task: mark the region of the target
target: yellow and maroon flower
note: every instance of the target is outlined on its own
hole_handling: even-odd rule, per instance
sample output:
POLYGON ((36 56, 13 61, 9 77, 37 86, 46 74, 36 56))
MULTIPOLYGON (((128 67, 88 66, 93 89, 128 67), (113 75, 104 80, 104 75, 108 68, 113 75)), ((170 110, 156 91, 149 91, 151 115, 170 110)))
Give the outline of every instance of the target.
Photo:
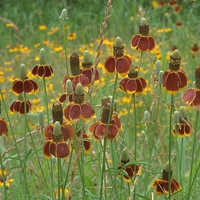
POLYGON ((115 56, 109 56, 105 61, 104 66, 106 70, 109 74, 113 74, 116 71, 119 75, 124 76, 129 72, 130 67, 132 63, 130 56, 124 55, 124 46, 122 44, 121 38, 119 37, 117 37, 115 41, 115 45, 113 47, 113 55, 115 56))
POLYGON ((74 91, 71 80, 69 78, 66 82, 66 93, 62 94, 59 99, 59 102, 63 103, 64 102, 68 99, 70 103, 71 102, 73 101, 73 97, 74 91))
POLYGON ((0 116, 0 135, 1 137, 4 133, 7 137, 8 135, 8 129, 7 124, 2 116, 1 118, 0 116))
POLYGON ((119 84, 119 88, 123 91, 130 94, 137 93, 142 93, 145 88, 147 87, 147 83, 146 83, 145 79, 141 78, 143 77, 138 77, 138 72, 134 70, 136 69, 131 68, 129 74, 128 73, 128 77, 123 78, 120 82, 119 84))
POLYGON ((168 4, 171 6, 178 5, 178 4, 177 0, 170 0, 168 4))
POLYGON ((26 100, 26 102, 23 100, 17 100, 15 101, 14 101, 10 107, 10 109, 9 109, 12 113, 16 113, 18 112, 23 115, 24 114, 29 112, 31 108, 32 105, 29 100, 26 100), (25 108, 26 109, 26 113, 25 110, 25 108), (26 108, 25 107, 26 105, 26 108))
POLYGON ((74 91, 75 89, 77 84, 79 83, 85 88, 87 88, 89 84, 89 80, 87 76, 86 75, 81 73, 79 63, 79 58, 78 54, 74 53, 70 56, 70 62, 71 74, 73 75, 69 76, 67 74, 64 78, 63 82, 62 87, 64 91, 67 90, 66 86, 66 82, 69 78, 71 80, 73 87, 74 91))
POLYGON ((64 114, 66 119, 71 122, 74 123, 75 123, 81 119, 84 121, 88 121, 93 118, 95 118, 95 113, 92 107, 88 102, 84 102, 84 93, 82 85, 79 82, 76 87, 76 91, 74 93, 73 97, 73 101, 69 103, 69 104, 64 110, 64 114))
MULTIPOLYGON (((152 184, 151 187, 155 186, 156 188, 156 193, 159 195, 165 195, 169 194, 169 187, 168 174, 169 172, 164 169, 163 168, 162 177, 163 178, 156 178, 152 184)), ((170 184, 171 188, 170 190, 171 194, 172 194, 177 191, 181 190, 182 188, 180 184, 176 179, 170 178, 170 184)), ((170 175, 171 177, 172 173, 172 171, 170 175)))
POLYGON ((10 186, 10 184, 14 182, 14 179, 9 178, 8 174, 7 176, 7 172, 4 168, 4 170, 0 169, 0 187, 4 186, 4 181, 5 183, 6 188, 7 190, 10 186))
POLYGON ((190 48, 191 52, 195 53, 199 52, 199 46, 196 44, 195 44, 190 48))
POLYGON ((188 104, 196 109, 200 111, 200 65, 198 65, 195 70, 195 86, 197 87, 190 88, 185 91, 182 96, 182 100, 183 102, 188 104))
POLYGON ((13 82, 12 87, 12 91, 16 94, 18 95, 22 93, 22 92, 29 93, 36 93, 38 90, 38 86, 36 82, 30 79, 29 80, 26 74, 26 71, 25 66, 26 65, 22 64, 20 66, 20 79, 17 79, 13 82))
POLYGON ((85 49, 84 53, 83 57, 84 57, 83 59, 81 73, 87 76, 88 80, 89 80, 89 84, 91 84, 93 80, 92 79, 94 75, 94 81, 98 81, 99 79, 99 74, 98 70, 93 68, 92 66, 92 62, 90 58, 90 55, 87 49, 86 51, 85 49))
POLYGON ((124 148, 121 152, 121 163, 118 167, 118 176, 123 175, 124 180, 127 182, 131 182, 132 178, 136 175, 141 175, 142 171, 142 169, 140 165, 134 164, 131 163, 129 157, 127 150, 124 148))
POLYGON ((179 51, 177 50, 176 49, 170 57, 169 68, 164 72, 162 82, 163 87, 168 93, 172 94, 176 94, 177 92, 185 87, 186 87, 187 83, 187 77, 186 73, 182 70, 180 68, 181 61, 181 57, 179 51))
POLYGON ((134 35, 131 41, 132 47, 136 48, 139 51, 143 52, 153 50, 155 47, 155 41, 153 37, 149 35, 149 24, 148 26, 147 22, 145 18, 142 18, 141 23, 141 25, 139 27, 139 34, 134 35))
POLYGON ((96 140, 100 140, 105 138, 107 134, 107 138, 110 140, 113 140, 121 129, 122 127, 122 125, 117 113, 116 112, 112 113, 110 122, 108 125, 109 119, 109 115, 111 107, 111 103, 109 98, 105 98, 103 99, 102 100, 102 106, 103 110, 102 112, 102 116, 99 120, 99 121, 93 123, 89 128, 89 131, 94 134, 93 135, 96 140), (108 132, 108 133, 105 132, 109 131, 108 132))
POLYGON ((40 51, 39 55, 40 59, 40 64, 36 65, 32 70, 32 74, 36 76, 36 75, 40 77, 44 77, 47 78, 52 76, 53 74, 53 69, 50 65, 46 63, 46 57, 45 53, 46 55, 45 49, 42 48, 40 51))
POLYGON ((64 158, 68 156, 70 152, 69 147, 71 144, 73 140, 74 134, 74 130, 72 126, 63 122, 63 109, 61 104, 59 103, 54 103, 52 107, 52 111, 53 123, 47 126, 44 131, 44 136, 46 140, 43 146, 43 153, 46 158, 50 158, 50 155, 52 155, 58 158, 64 158))

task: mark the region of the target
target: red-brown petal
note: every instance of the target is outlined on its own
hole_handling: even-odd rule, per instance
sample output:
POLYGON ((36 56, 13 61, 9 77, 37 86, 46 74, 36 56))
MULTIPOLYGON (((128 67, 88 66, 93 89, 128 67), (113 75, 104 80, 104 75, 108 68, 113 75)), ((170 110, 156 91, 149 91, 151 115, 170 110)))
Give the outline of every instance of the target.
POLYGON ((185 103, 191 104, 195 98, 196 96, 196 91, 192 88, 191 88, 187 90, 183 93, 182 97, 182 101, 185 103))
POLYGON ((137 84, 136 79, 130 79, 127 83, 126 88, 128 93, 132 93, 131 94, 137 91, 137 86, 138 88, 137 84))
POLYGON ((43 147, 43 153, 45 158, 49 159, 51 154, 50 151, 50 145, 52 141, 51 140, 47 140, 49 141, 44 142, 43 147))
POLYGON ((187 84, 187 76, 185 72, 181 70, 178 72, 178 74, 180 78, 180 89, 184 88, 187 84))
POLYGON ((200 91, 198 90, 196 90, 196 94, 194 99, 192 103, 192 105, 196 107, 200 106, 200 91))
POLYGON ((41 64, 38 68, 38 72, 37 73, 39 77, 43 77, 45 75, 46 71, 44 66, 42 65, 41 64))
POLYGON ((155 41, 153 37, 149 36, 149 50, 151 50, 155 48, 155 41))
POLYGON ((109 126, 108 138, 109 140, 113 140, 115 138, 119 131, 117 127, 115 125, 111 124, 109 126))
POLYGON ((168 72, 168 77, 167 75, 165 82, 166 80, 166 86, 165 86, 167 91, 172 94, 174 94, 179 90, 180 86, 180 79, 177 73, 172 71, 169 73, 168 72))
POLYGON ((102 139, 106 136, 107 124, 102 124, 104 123, 99 124, 98 127, 97 125, 93 134, 96 138, 101 140, 102 139))
POLYGON ((89 83, 89 81, 88 77, 84 74, 81 74, 77 77, 79 77, 79 84, 80 82, 83 87, 88 87, 89 83))
POLYGON ((69 155, 70 151, 68 146, 66 142, 57 142, 59 143, 52 142, 50 145, 50 153, 56 157, 59 158, 65 158, 69 155))
POLYGON ((32 70, 32 74, 35 76, 36 75, 38 75, 38 70, 39 66, 37 64, 32 70))
POLYGON ((137 34, 138 35, 134 35, 131 41, 132 47, 137 47, 141 37, 141 35, 137 34))
POLYGON ((82 116, 84 120, 88 121, 89 120, 96 115, 95 114, 95 113, 91 105, 87 102, 85 104, 84 102, 81 106, 81 116, 82 116))
POLYGON ((120 75, 125 75, 129 72, 130 68, 131 64, 130 66, 129 60, 125 59, 127 58, 123 56, 124 57, 117 58, 116 61, 116 69, 117 73, 122 74, 120 75))
POLYGON ((70 144, 73 140, 74 134, 74 128, 72 126, 65 123, 61 125, 61 131, 63 135, 63 140, 65 141, 69 140, 70 144))
POLYGON ((19 80, 15 80, 13 83, 12 87, 12 91, 18 94, 21 94, 24 90, 23 84, 24 85, 23 81, 19 80))
POLYGON ((0 136, 4 134, 7 136, 8 136, 8 129, 7 124, 1 116, 0 118, 0 136))
POLYGON ((72 105, 73 104, 69 104, 64 110, 64 115, 67 120, 70 121, 69 112, 72 105))
POLYGON ((139 51, 145 51, 149 50, 149 41, 148 37, 145 36, 141 36, 140 40, 137 47, 139 51))
POLYGON ((46 65, 45 68, 45 72, 44 77, 48 77, 47 78, 51 76, 53 74, 53 70, 51 66, 50 65, 46 65))
POLYGON ((76 122, 80 119, 81 115, 81 108, 79 104, 72 104, 69 110, 69 117, 70 121, 75 122, 76 122))
POLYGON ((32 80, 25 80, 24 83, 24 91, 27 93, 33 93, 37 91, 38 90, 38 86, 36 82, 32 80))
POLYGON ((116 63, 114 62, 116 62, 114 57, 112 56, 111 56, 107 58, 105 62, 104 66, 107 72, 112 74, 113 72, 114 74, 115 68, 116 63))
POLYGON ((46 140, 51 140, 53 132, 53 124, 49 124, 49 125, 45 127, 44 132, 44 136, 46 140))

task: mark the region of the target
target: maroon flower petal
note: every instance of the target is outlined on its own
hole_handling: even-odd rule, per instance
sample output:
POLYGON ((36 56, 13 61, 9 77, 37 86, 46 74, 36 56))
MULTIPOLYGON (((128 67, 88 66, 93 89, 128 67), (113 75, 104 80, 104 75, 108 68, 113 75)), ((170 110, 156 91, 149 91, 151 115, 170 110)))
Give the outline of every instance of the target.
MULTIPOLYGON (((19 107, 19 111, 18 112, 23 115, 24 113, 25 115, 25 102, 23 101, 21 101, 19 107)), ((27 100, 26 105, 26 113, 28 113, 31 107, 31 105, 30 101, 27 100)))
POLYGON ((3 117, 0 117, 0 136, 4 134, 7 136, 8 136, 8 130, 7 123, 5 122, 3 117))
POLYGON ((38 75, 38 70, 39 66, 37 64, 32 70, 32 72, 31 72, 34 76, 38 75))
POLYGON ((149 36, 148 35, 149 39, 149 50, 151 50, 155 48, 155 41, 153 37, 149 36))
POLYGON ((127 175, 124 175, 124 179, 128 182, 132 181, 131 180, 130 178, 132 178, 134 174, 134 173, 131 167, 126 167, 124 170, 126 171, 127 175))
POLYGON ((80 74, 78 77, 79 82, 75 84, 78 85, 76 84, 81 83, 82 86, 84 87, 88 87, 89 83, 89 81, 88 77, 84 74, 80 74))
POLYGON ((116 61, 116 69, 117 73, 118 73, 123 76, 124 76, 129 72, 131 64, 130 64, 129 60, 125 59, 127 58, 123 56, 124 57, 117 58, 116 61))
POLYGON ((23 81, 19 80, 15 80, 13 83, 12 87, 12 91, 17 94, 21 94, 24 90, 23 84, 24 85, 23 81))
POLYGON ((141 77, 136 79, 137 84, 137 88, 136 92, 139 93, 144 92, 142 91, 146 88, 147 84, 146 86, 146 81, 142 78, 141 77))
POLYGON ((44 142, 43 147, 43 153, 45 158, 49 159, 51 154, 50 151, 50 145, 52 141, 51 140, 47 140, 49 141, 44 142))
POLYGON ((195 89, 192 88, 187 90, 183 93, 182 97, 182 101, 185 103, 191 104, 194 100, 196 96, 196 92, 195 89))
POLYGON ((109 56, 106 60, 104 66, 107 72, 111 74, 114 73, 115 69, 115 63, 116 65, 114 56, 109 56))
POLYGON ((81 107, 81 117, 82 117, 84 121, 88 121, 95 116, 95 113, 91 105, 87 102, 86 102, 82 104, 81 107))
POLYGON ((145 36, 141 36, 140 40, 137 47, 138 50, 143 52, 149 50, 149 38, 145 36))
POLYGON ((200 91, 198 90, 196 90, 196 94, 194 99, 192 103, 193 106, 198 107, 200 106, 200 91))
POLYGON ((46 140, 51 140, 52 138, 53 130, 53 126, 54 128, 53 124, 49 124, 49 125, 45 127, 44 132, 44 136, 46 140))
POLYGON ((45 75, 46 71, 44 66, 43 65, 39 65, 37 74, 39 77, 43 77, 45 75))
POLYGON ((70 151, 68 145, 67 146, 66 142, 57 142, 59 143, 52 142, 50 145, 50 153, 54 156, 58 158, 65 158, 69 155, 70 151))
POLYGON ((129 78, 124 78, 120 81, 119 85, 119 88, 124 91, 127 92, 127 83, 129 80, 129 78))
POLYGON ((111 124, 109 126, 108 138, 109 140, 113 140, 115 138, 119 131, 117 127, 115 125, 111 124))
POLYGON ((141 35, 139 34, 135 35, 134 35, 131 41, 132 47, 137 47, 139 42, 140 42, 141 35))
POLYGON ((104 124, 102 123, 97 126, 96 127, 93 133, 94 137, 101 140, 102 138, 103 140, 106 135, 107 125, 108 124, 104 124))
POLYGON ((49 65, 44 66, 45 68, 45 72, 44 77, 48 78, 49 77, 53 74, 53 68, 49 65))
POLYGON ((72 105, 73 104, 69 104, 64 110, 64 115, 67 120, 70 121, 70 119, 69 115, 70 109, 72 105))
POLYGON ((38 86, 36 82, 32 80, 26 79, 24 82, 24 86, 23 84, 24 88, 24 91, 27 93, 33 93, 38 91, 38 86))
POLYGON ((70 143, 73 141, 74 133, 74 128, 72 126, 65 123, 61 125, 61 131, 63 135, 63 140, 65 141, 69 140, 69 144, 70 143))
POLYGON ((136 80, 138 79, 129 79, 129 81, 127 83, 126 88, 128 93, 131 94, 132 94, 137 91, 138 93, 137 89, 138 85, 136 80))
POLYGON ((182 70, 180 69, 178 72, 178 74, 180 78, 180 89, 184 88, 187 84, 187 77, 186 73, 182 70))
POLYGON ((75 123, 76 122, 80 119, 81 115, 81 108, 79 104, 72 104, 69 110, 69 117, 70 121, 75 123))

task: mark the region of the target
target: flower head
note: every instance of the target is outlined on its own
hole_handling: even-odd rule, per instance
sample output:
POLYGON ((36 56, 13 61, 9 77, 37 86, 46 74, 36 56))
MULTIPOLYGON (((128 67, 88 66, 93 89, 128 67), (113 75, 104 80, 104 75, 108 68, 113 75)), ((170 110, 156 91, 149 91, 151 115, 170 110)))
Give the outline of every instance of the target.
POLYGON ((137 71, 135 71, 132 67, 131 70, 129 72, 128 77, 123 78, 120 82, 119 85, 119 87, 121 90, 130 94, 137 93, 142 93, 145 88, 147 87, 147 83, 146 83, 145 79, 141 78, 143 77, 138 77, 138 75, 137 71))
POLYGON ((139 34, 134 35, 131 42, 132 46, 133 47, 137 49, 139 51, 143 52, 153 50, 155 47, 155 41, 153 37, 149 35, 149 24, 148 26, 147 22, 145 18, 142 18, 141 23, 139 27, 139 34))
POLYGON ((1 137, 4 133, 7 137, 8 135, 8 129, 7 124, 2 116, 1 118, 0 116, 0 135, 1 137))
POLYGON ((124 55, 124 46, 122 44, 121 38, 119 37, 117 37, 115 43, 115 45, 113 47, 113 55, 115 56, 109 56, 106 60, 104 64, 104 66, 107 72, 111 74, 113 74, 115 71, 115 69, 117 73, 122 76, 125 76, 128 72, 132 63, 130 56, 124 55))
POLYGON ((182 100, 183 102, 188 104, 196 109, 200 111, 200 65, 198 65, 195 70, 195 87, 190 88, 185 91, 182 96, 182 100))
POLYGON ((65 123, 63 123, 63 112, 62 105, 59 103, 54 103, 52 107, 53 124, 48 125, 45 129, 44 132, 44 136, 46 140, 43 145, 43 153, 46 158, 50 158, 50 155, 52 155, 58 158, 64 158, 68 156, 70 151, 69 149, 69 145, 72 143, 74 132, 74 130, 72 126, 65 123))
POLYGON ((89 131, 94 134, 93 135, 96 140, 100 140, 105 138, 107 133, 107 137, 109 140, 113 140, 121 129, 122 127, 122 125, 117 113, 115 112, 112 113, 110 122, 108 125, 109 119, 109 115, 111 107, 111 103, 109 98, 105 98, 103 99, 102 100, 102 106, 103 110, 102 111, 102 116, 99 120, 99 121, 93 123, 89 128, 89 131))
POLYGON ((36 93, 38 90, 38 86, 36 82, 30 79, 29 80, 26 74, 26 71, 25 66, 26 65, 22 64, 20 66, 20 79, 17 79, 13 82, 12 87, 12 91, 16 94, 18 95, 22 93, 22 92, 29 93, 36 93))
POLYGON ((93 118, 95 118, 95 113, 92 107, 88 102, 84 102, 84 94, 82 85, 79 82, 76 87, 76 91, 75 91, 73 96, 73 100, 64 110, 64 114, 66 119, 71 122, 75 123, 79 121, 81 119, 84 121, 88 121, 93 118))
POLYGON ((36 65, 32 70, 32 74, 36 76, 36 75, 40 77, 44 77, 47 78, 52 76, 53 74, 53 69, 50 65, 46 63, 45 50, 42 48, 40 51, 40 64, 36 65))
MULTIPOLYGON (((168 188, 169 184, 168 180, 169 172, 167 170, 163 169, 162 176, 162 178, 156 178, 152 184, 151 183, 152 188, 154 185, 156 188, 156 193, 159 195, 165 195, 169 193, 169 186, 168 188)), ((170 187, 171 194, 172 194, 177 191, 181 190, 182 188, 180 184, 176 179, 170 178, 170 184, 171 188, 170 187)), ((170 176, 171 178, 172 172, 172 170, 170 176)))
POLYGON ((124 180, 127 182, 131 182, 131 179, 136 175, 141 175, 142 171, 142 170, 141 166, 135 164, 131 164, 130 161, 128 153, 126 149, 124 148, 121 152, 121 163, 118 167, 118 175, 123 175, 124 180))
POLYGON ((181 61, 181 57, 179 51, 177 50, 176 49, 170 57, 169 68, 164 72, 162 82, 163 87, 168 93, 172 94, 176 94, 177 92, 185 87, 186 87, 187 83, 187 77, 186 73, 182 70, 180 68, 181 61))

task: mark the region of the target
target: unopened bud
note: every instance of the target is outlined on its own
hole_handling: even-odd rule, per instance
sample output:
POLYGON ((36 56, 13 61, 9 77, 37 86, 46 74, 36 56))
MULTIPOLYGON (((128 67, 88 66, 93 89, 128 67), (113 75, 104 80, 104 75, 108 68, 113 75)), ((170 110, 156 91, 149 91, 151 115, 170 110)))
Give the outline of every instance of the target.
POLYGON ((43 126, 44 124, 44 114, 42 110, 40 110, 39 113, 38 117, 39 123, 39 125, 43 126))
POLYGON ((176 124, 180 123, 179 122, 179 113, 180 112, 176 111, 174 113, 174 118, 173 122, 176 124))
POLYGON ((67 9, 63 9, 61 13, 60 18, 63 19, 63 20, 68 19, 67 13, 67 9))
POLYGON ((79 82, 76 86, 75 93, 78 95, 83 95, 84 93, 83 87, 79 82))
POLYGON ((27 79, 26 68, 27 67, 23 64, 21 64, 20 67, 20 79, 23 80, 27 79))
POLYGON ((115 40, 115 47, 122 47, 122 41, 120 37, 117 37, 115 40))
POLYGON ((61 135, 61 129, 60 122, 56 121, 54 124, 53 133, 53 135, 57 136, 61 135))
POLYGON ((122 163, 125 164, 129 162, 130 160, 129 158, 129 154, 125 148, 123 149, 122 149, 121 153, 121 157, 120 158, 122 163))
POLYGON ((41 48, 39 53, 40 61, 41 66, 42 65, 46 64, 46 52, 44 48, 41 48))

